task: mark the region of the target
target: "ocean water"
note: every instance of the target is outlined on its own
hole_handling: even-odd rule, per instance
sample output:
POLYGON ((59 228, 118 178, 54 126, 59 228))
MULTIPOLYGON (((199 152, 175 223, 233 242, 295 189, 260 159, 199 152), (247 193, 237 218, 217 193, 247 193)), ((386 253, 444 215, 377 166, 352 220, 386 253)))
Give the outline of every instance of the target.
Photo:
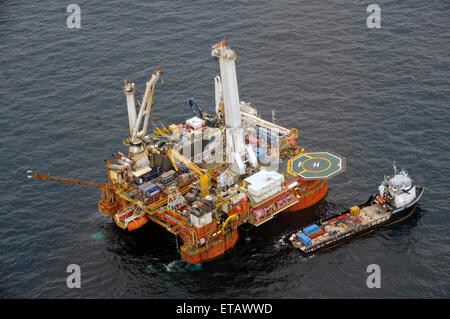
POLYGON ((0 147, 1 176, 0 193, 0 297, 19 298, 449 298, 449 210, 450 126, 449 87, 450 51, 448 26, 450 13, 450 1, 389 0, 376 2, 381 8, 381 29, 369 29, 366 24, 368 1, 205 1, 73 1, 81 7, 81 29, 69 29, 66 24, 68 3, 57 1, 0 1, 0 147), (158 66, 164 71, 164 84, 157 87, 152 112, 167 125, 183 120, 191 114, 184 101, 192 96, 204 110, 213 111, 214 97, 213 77, 218 73, 218 64, 211 58, 210 47, 224 37, 239 56, 236 63, 240 98, 253 103, 267 120, 276 110, 276 122, 284 126, 300 128, 299 143, 309 151, 330 150, 347 157, 347 171, 329 181, 329 194, 316 209, 325 215, 365 201, 391 169, 394 160, 426 188, 415 215, 409 220, 333 250, 305 259, 281 242, 284 236, 299 226, 299 214, 284 214, 256 229, 243 225, 238 245, 217 260, 192 267, 179 258, 176 238, 158 226, 149 224, 135 232, 129 233, 116 227, 112 221, 96 211, 101 192, 93 188, 26 179, 26 169, 37 169, 54 175, 101 182, 106 179, 104 161, 115 151, 127 151, 120 141, 127 136, 128 124, 125 99, 122 90, 124 78, 137 84, 137 98, 143 93, 145 82, 158 66), (368 264, 378 264, 381 269, 381 289, 369 289, 366 284, 368 264), (77 263, 81 269, 81 289, 68 289, 66 266, 77 263))

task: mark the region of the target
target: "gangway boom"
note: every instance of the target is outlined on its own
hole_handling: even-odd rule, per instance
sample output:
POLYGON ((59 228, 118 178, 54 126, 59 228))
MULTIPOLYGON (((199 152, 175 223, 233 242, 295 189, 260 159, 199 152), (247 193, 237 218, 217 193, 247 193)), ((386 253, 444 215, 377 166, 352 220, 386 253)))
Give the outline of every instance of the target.
POLYGON ((101 188, 99 189, 105 190, 107 186, 107 184, 103 183, 99 183, 87 181, 82 181, 74 179, 62 178, 51 176, 50 174, 46 175, 42 174, 38 171, 30 171, 30 170, 26 172, 29 174, 34 174, 32 175, 28 175, 28 178, 32 178, 42 180, 54 181, 64 183, 72 184, 76 184, 94 187, 101 188))

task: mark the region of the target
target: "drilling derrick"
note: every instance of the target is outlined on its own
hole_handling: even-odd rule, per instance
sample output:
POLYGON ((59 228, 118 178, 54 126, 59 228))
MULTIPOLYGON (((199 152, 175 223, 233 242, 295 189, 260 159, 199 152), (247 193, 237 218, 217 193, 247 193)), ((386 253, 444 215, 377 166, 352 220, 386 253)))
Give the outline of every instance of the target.
POLYGON ((232 163, 232 168, 237 174, 241 175, 245 173, 246 162, 250 162, 253 167, 257 166, 256 158, 251 147, 246 147, 244 137, 244 132, 241 125, 240 104, 235 63, 236 57, 236 53, 225 45, 225 39, 212 47, 212 56, 219 58, 220 76, 215 77, 216 99, 216 112, 220 107, 223 98, 223 110, 225 119, 226 141, 226 150, 227 162, 232 163))

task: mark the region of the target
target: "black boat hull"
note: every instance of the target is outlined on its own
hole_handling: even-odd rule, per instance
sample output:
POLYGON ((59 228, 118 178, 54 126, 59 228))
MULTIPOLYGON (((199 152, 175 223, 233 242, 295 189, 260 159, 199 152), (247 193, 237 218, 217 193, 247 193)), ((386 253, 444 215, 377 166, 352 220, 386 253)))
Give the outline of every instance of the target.
MULTIPOLYGON (((423 193, 424 189, 420 186, 416 186, 417 195, 414 201, 404 207, 393 211, 391 218, 383 222, 355 233, 351 236, 340 239, 327 245, 325 245, 309 252, 305 252, 295 247, 289 239, 291 235, 296 234, 296 232, 292 233, 285 237, 286 242, 292 247, 297 250, 300 251, 303 256, 309 256, 314 254, 318 252, 321 252, 332 249, 336 247, 344 244, 358 238, 364 237, 380 228, 392 225, 403 221, 407 219, 413 215, 415 211, 417 204, 423 193)), ((362 207, 370 205, 370 202, 373 200, 374 196, 371 196, 367 202, 362 205, 362 207)), ((330 218, 337 217, 347 212, 342 212, 330 218)))

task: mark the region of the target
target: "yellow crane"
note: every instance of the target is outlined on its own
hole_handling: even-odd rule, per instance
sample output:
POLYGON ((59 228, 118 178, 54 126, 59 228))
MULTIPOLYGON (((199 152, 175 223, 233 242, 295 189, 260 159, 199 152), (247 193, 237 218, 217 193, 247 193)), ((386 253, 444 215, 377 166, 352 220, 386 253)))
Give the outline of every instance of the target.
POLYGON ((189 168, 194 175, 196 179, 198 179, 200 183, 200 189, 202 197, 209 195, 210 183, 210 173, 206 172, 193 163, 192 161, 184 156, 176 150, 172 148, 168 148, 167 154, 172 163, 173 167, 177 172, 179 170, 176 164, 175 159, 179 160, 182 163, 188 168, 189 168))

